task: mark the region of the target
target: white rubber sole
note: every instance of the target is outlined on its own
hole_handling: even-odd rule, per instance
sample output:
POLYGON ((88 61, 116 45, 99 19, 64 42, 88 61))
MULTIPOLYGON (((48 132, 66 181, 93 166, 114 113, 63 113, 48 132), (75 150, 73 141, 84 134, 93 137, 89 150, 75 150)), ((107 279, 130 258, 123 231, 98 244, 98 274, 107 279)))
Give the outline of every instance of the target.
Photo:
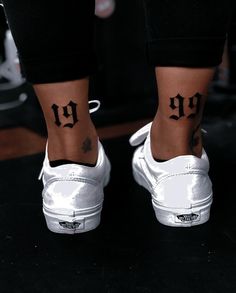
POLYGON ((65 214, 59 213, 55 213, 51 211, 45 207, 43 207, 43 212, 46 220, 47 226, 49 230, 55 233, 68 234, 75 234, 87 232, 96 228, 100 224, 102 205, 93 209, 76 211, 72 211, 71 213, 67 212, 65 214))
POLYGON ((203 224, 205 223, 209 220, 210 216, 210 210, 212 202, 212 199, 203 205, 199 206, 200 205, 187 209, 177 209, 164 207, 159 205, 153 200, 152 199, 152 204, 154 209, 157 220, 162 224, 167 226, 176 227, 190 227, 203 224))

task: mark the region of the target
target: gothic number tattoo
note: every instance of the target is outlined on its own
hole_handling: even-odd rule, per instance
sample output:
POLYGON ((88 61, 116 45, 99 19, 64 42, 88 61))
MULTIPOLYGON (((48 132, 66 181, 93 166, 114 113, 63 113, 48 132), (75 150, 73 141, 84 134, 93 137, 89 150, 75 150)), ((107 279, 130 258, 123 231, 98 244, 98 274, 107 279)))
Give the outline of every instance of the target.
POLYGON ((53 111, 55 119, 55 123, 58 127, 62 126, 62 124, 60 115, 62 112, 62 116, 66 118, 68 122, 68 123, 63 124, 63 127, 66 127, 73 128, 74 126, 79 120, 78 120, 76 108, 77 108, 77 104, 72 101, 71 100, 68 104, 68 105, 60 107, 58 105, 54 104, 51 107, 53 111))
POLYGON ((185 107, 185 102, 184 104, 185 98, 183 97, 179 94, 177 96, 173 97, 170 98, 170 105, 169 105, 172 110, 176 111, 177 112, 169 117, 170 118, 175 120, 179 120, 182 117, 186 116, 185 113, 187 110, 188 114, 187 118, 190 119, 194 119, 199 112, 200 110, 200 101, 203 95, 197 93, 193 96, 188 98, 187 107, 185 107))

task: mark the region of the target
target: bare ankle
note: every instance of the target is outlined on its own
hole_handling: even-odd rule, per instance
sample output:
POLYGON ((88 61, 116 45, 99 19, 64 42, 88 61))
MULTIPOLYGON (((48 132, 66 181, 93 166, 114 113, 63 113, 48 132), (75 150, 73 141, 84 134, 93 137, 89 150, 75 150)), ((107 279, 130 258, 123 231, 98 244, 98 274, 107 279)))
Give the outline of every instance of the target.
POLYGON ((179 127, 173 127, 170 122, 169 124, 164 121, 164 123, 159 121, 158 123, 154 122, 151 131, 151 147, 152 153, 154 158, 158 160, 168 160, 178 156, 185 155, 193 155, 201 158, 202 150, 202 142, 200 125, 195 128, 191 127, 188 125, 183 125, 179 127))
POLYGON ((48 155, 50 161, 59 160, 68 160, 76 162, 86 163, 91 164, 95 164, 97 160, 98 152, 98 138, 96 132, 92 131, 84 131, 83 134, 77 133, 66 133, 62 134, 54 133, 49 134, 48 141, 48 155))

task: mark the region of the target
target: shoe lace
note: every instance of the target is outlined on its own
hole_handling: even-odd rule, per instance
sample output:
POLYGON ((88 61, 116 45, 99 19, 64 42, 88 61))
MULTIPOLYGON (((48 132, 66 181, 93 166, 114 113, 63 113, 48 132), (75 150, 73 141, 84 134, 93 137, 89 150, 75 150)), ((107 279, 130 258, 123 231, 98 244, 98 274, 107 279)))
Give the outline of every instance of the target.
POLYGON ((89 112, 90 114, 95 112, 100 108, 101 104, 102 103, 98 100, 92 100, 88 102, 90 104, 88 105, 95 104, 97 105, 95 106, 94 107, 89 109, 89 112))
POLYGON ((147 136, 150 131, 152 123, 153 122, 151 122, 147 124, 140 129, 136 132, 130 137, 129 142, 131 146, 136 146, 140 144, 145 140, 147 136))

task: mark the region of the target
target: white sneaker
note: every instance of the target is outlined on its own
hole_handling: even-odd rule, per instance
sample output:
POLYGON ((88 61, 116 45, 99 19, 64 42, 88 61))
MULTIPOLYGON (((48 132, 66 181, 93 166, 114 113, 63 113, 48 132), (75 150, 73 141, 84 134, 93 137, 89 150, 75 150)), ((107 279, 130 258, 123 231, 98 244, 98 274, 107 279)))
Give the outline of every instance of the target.
POLYGON ((136 149, 132 160, 133 174, 137 183, 146 188, 151 194, 153 207, 158 221, 164 225, 178 227, 188 227, 205 223, 209 219, 210 213, 210 209, 212 202, 212 184, 208 175, 209 167, 209 163, 207 155, 204 149, 201 159, 192 155, 185 155, 177 157, 161 163, 156 162, 152 156, 150 144, 150 133, 151 123, 149 123, 134 134, 130 139, 130 145, 135 146, 140 144, 145 140, 144 144, 136 149))
POLYGON ((109 182, 111 165, 100 142, 98 142, 98 159, 95 167, 88 167, 83 165, 71 164, 67 164, 52 168, 49 163, 46 149, 44 162, 42 171, 39 178, 43 179, 44 188, 42 193, 43 199, 43 210, 48 228, 53 232, 59 233, 72 234, 86 232, 96 228, 99 224, 103 203, 104 196, 103 189, 109 182))

